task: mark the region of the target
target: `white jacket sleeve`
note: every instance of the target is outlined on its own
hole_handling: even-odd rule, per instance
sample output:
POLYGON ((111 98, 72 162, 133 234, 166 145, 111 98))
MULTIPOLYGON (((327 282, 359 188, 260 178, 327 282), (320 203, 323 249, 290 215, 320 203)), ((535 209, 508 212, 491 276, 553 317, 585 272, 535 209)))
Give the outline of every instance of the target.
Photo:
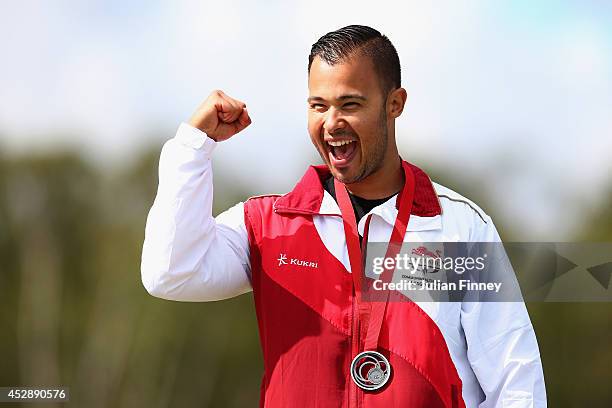
MULTIPOLYGON (((461 313, 461 321, 468 347, 468 359, 485 395, 485 399, 478 408, 538 408, 547 406, 543 371, 536 336, 524 302, 491 302, 463 302, 461 313)), ((475 242, 502 242, 490 217, 485 217, 486 225, 480 220, 474 220, 480 224, 471 240, 475 242)))
POLYGON ((213 187, 212 165, 210 157, 216 143, 199 130, 184 123, 179 127, 175 137, 167 141, 162 148, 159 164, 159 183, 156 197, 147 218, 141 264, 141 274, 143 285, 151 295, 169 300, 188 301, 212 301, 236 296, 251 290, 248 237, 244 222, 243 203, 238 204, 221 214, 216 219, 212 217, 213 187))

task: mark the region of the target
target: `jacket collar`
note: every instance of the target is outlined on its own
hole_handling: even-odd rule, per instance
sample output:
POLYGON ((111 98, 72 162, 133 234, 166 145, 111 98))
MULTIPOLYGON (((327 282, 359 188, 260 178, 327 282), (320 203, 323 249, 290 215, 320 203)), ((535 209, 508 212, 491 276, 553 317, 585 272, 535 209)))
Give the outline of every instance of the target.
MULTIPOLYGON (((320 166, 310 166, 302 178, 296 185, 292 191, 278 198, 274 204, 274 211, 278 213, 291 214, 328 215, 341 215, 335 200, 323 188, 322 181, 329 175, 330 171, 325 164, 320 166)), ((408 163, 415 176, 415 192, 411 215, 419 217, 437 217, 443 213, 437 195, 429 177, 418 167, 408 163)), ((377 213, 386 220, 391 218, 391 225, 397 214, 396 201, 394 197, 371 211, 377 213)))

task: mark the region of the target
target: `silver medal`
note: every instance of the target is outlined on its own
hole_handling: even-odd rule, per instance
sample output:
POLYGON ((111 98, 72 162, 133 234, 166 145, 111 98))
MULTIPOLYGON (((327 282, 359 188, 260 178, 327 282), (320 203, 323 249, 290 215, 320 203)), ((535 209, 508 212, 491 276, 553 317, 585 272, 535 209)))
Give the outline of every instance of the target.
POLYGON ((351 364, 351 376, 356 385, 365 390, 370 391, 378 389, 384 386, 389 380, 391 373, 391 366, 386 357, 380 353, 375 351, 365 351, 356 355, 351 364))

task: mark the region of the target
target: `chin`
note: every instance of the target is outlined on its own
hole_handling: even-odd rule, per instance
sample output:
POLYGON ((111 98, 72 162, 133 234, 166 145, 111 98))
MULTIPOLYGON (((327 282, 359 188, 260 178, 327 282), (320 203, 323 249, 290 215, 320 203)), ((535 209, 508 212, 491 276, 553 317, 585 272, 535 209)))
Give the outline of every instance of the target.
POLYGON ((344 184, 351 184, 357 181, 358 175, 353 169, 343 169, 342 171, 330 166, 328 166, 330 169, 332 174, 336 179, 344 184))

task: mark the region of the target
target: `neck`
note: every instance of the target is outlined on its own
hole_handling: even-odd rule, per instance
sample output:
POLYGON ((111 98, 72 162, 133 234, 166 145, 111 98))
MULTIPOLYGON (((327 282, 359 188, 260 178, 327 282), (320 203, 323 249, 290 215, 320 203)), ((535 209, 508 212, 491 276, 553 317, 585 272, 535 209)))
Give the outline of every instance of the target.
POLYGON ((377 170, 364 179, 358 182, 346 185, 350 193, 362 198, 372 200, 385 198, 395 194, 400 191, 404 184, 404 173, 402 170, 401 160, 397 154, 394 159, 385 161, 382 167, 377 170))

